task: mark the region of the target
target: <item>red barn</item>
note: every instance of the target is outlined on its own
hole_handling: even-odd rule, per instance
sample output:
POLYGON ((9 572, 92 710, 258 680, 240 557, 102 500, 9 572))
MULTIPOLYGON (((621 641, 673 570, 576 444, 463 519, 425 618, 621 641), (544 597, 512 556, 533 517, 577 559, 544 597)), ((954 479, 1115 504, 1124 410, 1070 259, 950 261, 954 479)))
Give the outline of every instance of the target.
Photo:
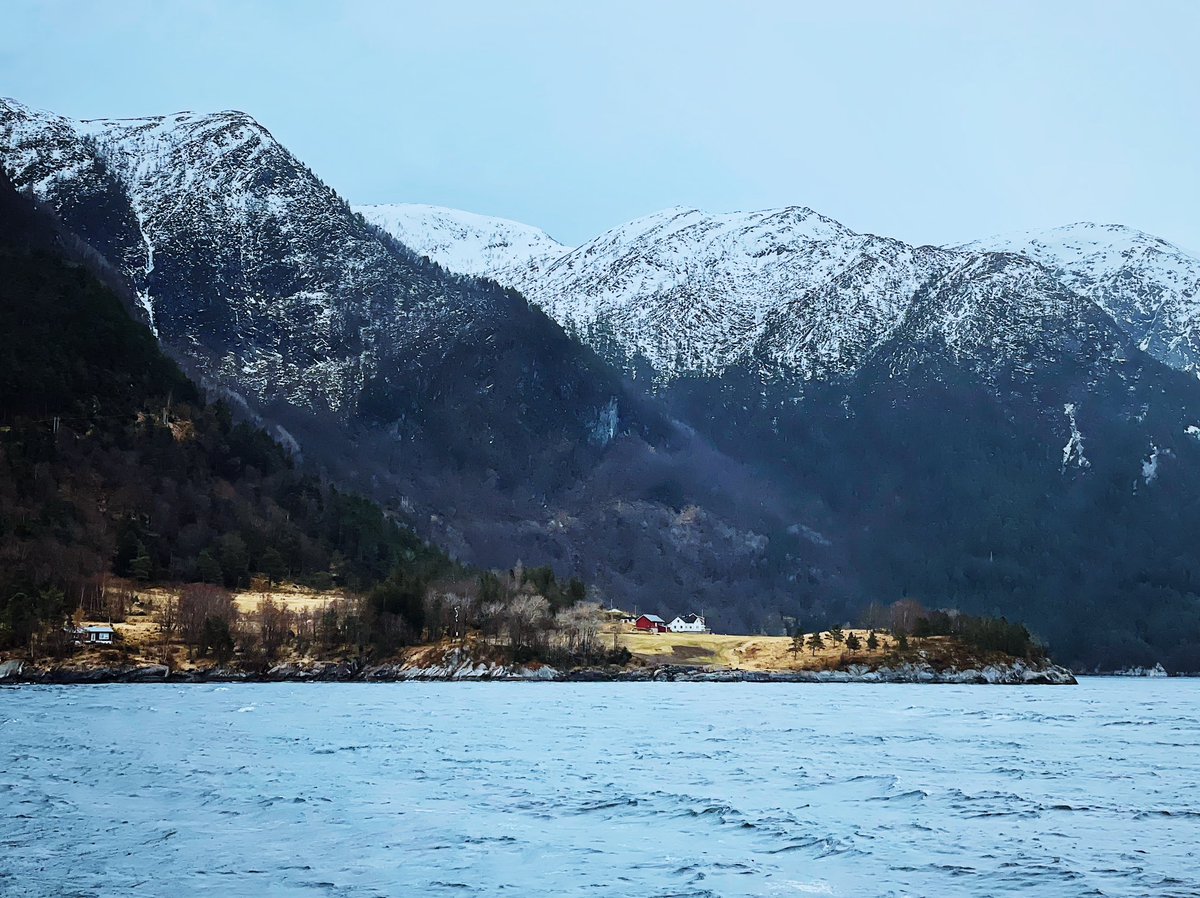
POLYGON ((642 614, 636 619, 635 624, 636 629, 643 631, 660 633, 668 631, 666 622, 661 618, 656 615, 642 614))

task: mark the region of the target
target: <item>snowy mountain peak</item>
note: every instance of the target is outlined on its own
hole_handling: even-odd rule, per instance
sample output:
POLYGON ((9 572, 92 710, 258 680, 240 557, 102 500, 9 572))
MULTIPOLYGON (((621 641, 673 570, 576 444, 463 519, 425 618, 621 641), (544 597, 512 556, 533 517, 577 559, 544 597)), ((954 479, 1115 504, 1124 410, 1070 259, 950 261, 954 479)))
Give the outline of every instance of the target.
POLYGON ((1200 258, 1161 238, 1122 225, 1081 222, 1061 227, 997 236, 967 244, 965 248, 1017 253, 1048 267, 1070 288, 1085 294, 1109 314, 1147 352, 1172 367, 1194 371, 1200 369, 1200 258))
POLYGON ((584 246, 617 246, 625 243, 655 241, 673 241, 681 245, 698 244, 717 247, 726 253, 749 252, 778 243, 810 240, 823 241, 850 236, 854 233, 839 223, 803 206, 795 206, 750 212, 710 213, 698 209, 677 206, 632 220, 601 235, 584 246))
POLYGON ((1166 240, 1125 225, 1078 222, 1064 226, 996 235, 964 244, 963 249, 1020 253, 1050 267, 1061 266, 1066 272, 1093 271, 1112 271, 1136 261, 1151 261, 1168 266, 1182 262, 1196 264, 1200 259, 1166 240))
POLYGON ((520 290, 562 324, 611 359, 635 370, 646 365, 662 381, 684 374, 718 375, 732 365, 748 365, 774 377, 803 382, 841 377, 855 372, 906 320, 918 291, 929 282, 944 279, 935 305, 944 309, 919 327, 925 337, 935 327, 955 354, 977 352, 996 362, 986 331, 1002 322, 1021 325, 997 344, 1013 361, 1032 352, 1039 320, 1079 318, 1090 304, 1066 288, 1039 263, 972 251, 910 246, 898 240, 857 233, 803 205, 749 212, 716 214, 678 205, 620 225, 573 249, 550 243, 542 232, 516 224, 433 207, 407 206, 367 209, 374 223, 455 271, 486 274, 520 290))
POLYGON ((419 204, 386 204, 354 207, 367 221, 383 230, 419 254, 428 256, 448 270, 460 274, 501 278, 511 269, 520 270, 549 263, 570 250, 540 229, 503 218, 491 217, 438 206, 419 204))
POLYGON ((436 316, 459 315, 440 336, 447 338, 495 297, 441 282, 441 275, 379 240, 337 195, 272 137, 267 129, 241 111, 79 121, 0 102, 0 157, 15 182, 57 210, 71 227, 128 276, 150 323, 168 348, 190 357, 209 380, 235 386, 239 394, 264 403, 283 401, 344 416, 353 414, 359 392, 386 356, 416 341, 433 342, 424 331, 436 316))

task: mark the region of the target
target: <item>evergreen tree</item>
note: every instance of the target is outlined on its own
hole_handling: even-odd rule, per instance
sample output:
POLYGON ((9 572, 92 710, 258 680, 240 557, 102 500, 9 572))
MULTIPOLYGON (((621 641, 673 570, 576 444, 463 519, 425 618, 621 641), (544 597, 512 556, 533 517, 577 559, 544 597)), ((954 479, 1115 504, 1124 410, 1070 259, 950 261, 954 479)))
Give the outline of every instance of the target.
POLYGON ((807 644, 814 658, 818 651, 825 649, 825 641, 821 632, 815 632, 808 637, 807 644))
POLYGON ((222 572, 223 580, 226 587, 233 588, 244 582, 247 576, 248 564, 248 555, 245 541, 236 533, 228 533, 221 537, 218 544, 218 551, 217 555, 222 572))
POLYGON ((282 555, 271 545, 262 554, 259 564, 261 571, 269 580, 272 585, 278 584, 287 574, 287 567, 282 555))
POLYGON ((797 657, 804 648, 805 640, 805 635, 802 628, 798 626, 793 630, 791 645, 791 651, 793 658, 797 657))
POLYGON ((232 657, 234 650, 234 643, 227 622, 222 618, 213 616, 205 617, 202 629, 200 651, 203 656, 212 655, 222 665, 227 664, 232 657))
POLYGON ((222 570, 220 564, 207 549, 200 552, 196 562, 196 576, 202 582, 217 584, 221 582, 223 578, 222 570))
POLYGON ((850 632, 845 638, 845 644, 847 649, 852 652, 858 651, 861 647, 861 641, 856 633, 850 632))
POLYGON ((131 564, 130 568, 132 576, 136 579, 143 582, 150 580, 153 575, 153 562, 144 543, 139 540, 136 545, 136 553, 131 564))

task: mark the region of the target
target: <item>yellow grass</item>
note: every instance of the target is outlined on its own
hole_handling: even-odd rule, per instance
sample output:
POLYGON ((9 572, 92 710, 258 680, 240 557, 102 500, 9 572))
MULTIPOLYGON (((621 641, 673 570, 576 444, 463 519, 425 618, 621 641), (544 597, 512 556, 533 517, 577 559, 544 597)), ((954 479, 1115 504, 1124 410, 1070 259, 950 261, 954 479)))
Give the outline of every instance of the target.
MULTIPOLYGON (((132 663, 158 663, 164 661, 164 648, 155 612, 168 597, 178 598, 180 587, 156 587, 140 588, 120 580, 118 585, 127 585, 134 591, 135 597, 125 621, 111 623, 121 639, 115 648, 84 646, 73 656, 72 666, 84 667, 97 664, 106 658, 116 664, 122 660, 132 663), (128 658, 118 657, 118 653, 128 653, 128 658)), ((329 603, 346 598, 345 594, 335 591, 321 592, 294 585, 281 585, 269 591, 258 590, 237 592, 233 597, 236 606, 241 613, 253 613, 263 598, 268 598, 292 611, 316 610, 329 603)), ((186 648, 174 643, 165 649, 171 656, 172 665, 178 669, 189 669, 196 665, 187 659, 186 648)), ((105 616, 84 617, 82 624, 109 624, 105 616)))
POLYGON ((323 592, 292 584, 280 585, 269 591, 251 590, 236 592, 233 597, 236 606, 240 612, 253 612, 264 598, 269 598, 276 603, 284 605, 289 611, 309 611, 316 610, 337 600, 346 600, 346 595, 337 591, 323 592))
POLYGON ((652 664, 683 664, 758 671, 783 670, 822 669, 850 661, 867 663, 880 660, 891 648, 891 637, 877 632, 880 646, 874 653, 865 648, 869 630, 845 630, 845 636, 855 632, 862 645, 859 651, 850 654, 844 644, 833 645, 826 632, 822 634, 827 646, 814 655, 807 646, 797 655, 793 655, 791 637, 781 637, 686 633, 666 633, 654 634, 622 630, 611 634, 606 638, 616 640, 616 645, 626 647, 634 656, 652 664))
MULTIPOLYGON (((791 637, 682 633, 646 634, 625 625, 614 625, 601 638, 610 646, 624 646, 638 659, 649 664, 675 664, 755 671, 780 671, 833 668, 849 663, 875 663, 895 648, 892 636, 878 632, 879 647, 874 653, 866 650, 867 630, 845 630, 845 636, 855 632, 863 647, 850 654, 843 643, 834 645, 826 632, 822 634, 827 645, 814 655, 807 645, 797 654, 793 654, 791 637)), ((178 597, 179 588, 150 587, 136 590, 136 597, 125 622, 113 623, 121 638, 119 646, 135 664, 162 662, 164 650, 170 654, 172 665, 183 670, 193 666, 183 645, 163 646, 155 611, 167 597, 178 597)), ((311 611, 347 596, 339 591, 321 592, 293 585, 283 585, 268 591, 250 590, 234 593, 234 602, 241 613, 252 613, 265 597, 294 611, 311 611)), ((86 647, 75 658, 84 667, 118 650, 86 647)), ((419 646, 409 651, 419 653, 445 647, 419 646)), ((107 623, 105 619, 95 618, 83 623, 107 623)), ((476 653, 484 648, 481 644, 471 646, 476 653)))
MULTIPOLYGON (((259 603, 265 598, 269 598, 276 603, 283 605, 290 611, 309 611, 316 610, 335 601, 347 599, 347 595, 339 590, 319 591, 293 584, 282 584, 268 590, 244 590, 233 593, 234 603, 240 613, 249 613, 255 611, 259 603)), ((136 590, 140 599, 147 604, 156 605, 169 594, 178 597, 181 588, 152 587, 136 590)))

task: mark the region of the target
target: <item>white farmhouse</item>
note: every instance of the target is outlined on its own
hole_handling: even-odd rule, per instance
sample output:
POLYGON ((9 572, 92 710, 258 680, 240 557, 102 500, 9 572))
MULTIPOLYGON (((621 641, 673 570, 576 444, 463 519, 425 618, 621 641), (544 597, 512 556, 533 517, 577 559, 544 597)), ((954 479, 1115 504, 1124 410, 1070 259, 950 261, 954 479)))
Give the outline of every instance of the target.
POLYGON ((693 613, 685 616, 676 616, 668 625, 668 629, 672 632, 692 632, 705 633, 709 632, 704 617, 693 613))
POLYGON ((91 625, 83 627, 77 627, 68 625, 63 628, 73 639, 76 645, 88 644, 101 645, 110 645, 114 644, 116 636, 115 628, 110 625, 91 625))

